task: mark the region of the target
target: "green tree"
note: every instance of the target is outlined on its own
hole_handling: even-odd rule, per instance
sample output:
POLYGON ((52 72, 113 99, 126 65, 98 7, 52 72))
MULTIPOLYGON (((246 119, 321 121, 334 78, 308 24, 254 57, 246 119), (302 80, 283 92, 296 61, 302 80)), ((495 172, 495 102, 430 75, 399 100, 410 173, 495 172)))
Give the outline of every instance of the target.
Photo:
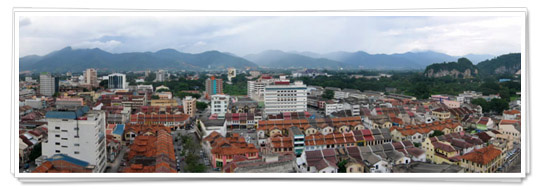
POLYGON ((197 110, 201 110, 199 111, 205 110, 208 106, 208 104, 204 102, 196 102, 196 104, 197 110))
POLYGON ((492 111, 498 114, 500 114, 505 110, 509 108, 508 102, 507 101, 503 99, 496 98, 489 101, 490 112, 491 111, 492 111))
POLYGON ((444 133, 442 131, 438 130, 434 130, 434 132, 428 136, 430 137, 434 137, 444 135, 444 133))
POLYGON ((31 151, 29 155, 29 160, 34 160, 41 156, 42 154, 42 146, 40 142, 39 144, 35 145, 31 151))
POLYGON ((153 95, 152 94, 151 99, 159 99, 159 96, 157 95, 153 95))
POLYGON ((345 160, 340 161, 337 163, 338 169, 338 173, 346 173, 346 165, 348 162, 348 160, 347 160, 343 159, 345 160))
POLYGON ((328 89, 324 91, 322 95, 323 98, 328 99, 333 99, 334 97, 334 91, 332 90, 328 90, 328 89))

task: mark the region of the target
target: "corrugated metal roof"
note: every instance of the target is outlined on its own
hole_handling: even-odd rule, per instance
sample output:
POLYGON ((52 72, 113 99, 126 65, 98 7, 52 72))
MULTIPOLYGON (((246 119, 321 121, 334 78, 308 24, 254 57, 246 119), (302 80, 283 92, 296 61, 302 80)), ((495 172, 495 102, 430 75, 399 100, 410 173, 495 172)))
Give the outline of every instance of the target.
POLYGON ((68 156, 64 154, 56 154, 51 157, 52 158, 47 159, 48 161, 63 160, 77 165, 85 167, 89 165, 89 163, 72 157, 68 156))
POLYGON ((113 134, 119 135, 123 135, 125 127, 125 125, 123 124, 117 124, 115 130, 114 129, 113 134))
POLYGON ((67 119, 75 119, 82 116, 89 111, 89 107, 88 106, 84 106, 74 111, 50 111, 46 113, 46 118, 50 118, 67 119))

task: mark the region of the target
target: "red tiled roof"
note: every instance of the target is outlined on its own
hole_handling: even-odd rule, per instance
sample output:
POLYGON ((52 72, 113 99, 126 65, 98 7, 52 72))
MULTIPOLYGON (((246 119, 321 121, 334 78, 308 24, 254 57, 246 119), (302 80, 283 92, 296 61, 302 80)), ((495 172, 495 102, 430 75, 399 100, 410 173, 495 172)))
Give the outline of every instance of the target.
POLYGON ((475 150, 464 155, 461 158, 472 162, 484 165, 488 164, 502 154, 502 151, 496 148, 492 145, 490 145, 490 146, 475 150))

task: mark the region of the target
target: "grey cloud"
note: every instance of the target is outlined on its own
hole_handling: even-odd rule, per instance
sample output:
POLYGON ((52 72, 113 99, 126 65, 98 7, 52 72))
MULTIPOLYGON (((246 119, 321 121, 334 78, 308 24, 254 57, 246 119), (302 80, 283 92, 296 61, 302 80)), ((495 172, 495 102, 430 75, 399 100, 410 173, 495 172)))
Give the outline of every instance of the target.
POLYGON ((520 51, 520 42, 521 20, 517 17, 33 17, 24 19, 28 24, 20 28, 20 56, 35 54, 42 55, 66 46, 81 47, 96 47, 116 53, 136 51, 155 51, 166 48, 193 53, 211 50, 230 52, 239 55, 245 55, 271 49, 279 49, 285 51, 309 51, 321 53, 336 51, 366 51, 370 53, 399 53, 415 50, 432 50, 453 55, 463 55, 471 53, 498 54, 520 51))

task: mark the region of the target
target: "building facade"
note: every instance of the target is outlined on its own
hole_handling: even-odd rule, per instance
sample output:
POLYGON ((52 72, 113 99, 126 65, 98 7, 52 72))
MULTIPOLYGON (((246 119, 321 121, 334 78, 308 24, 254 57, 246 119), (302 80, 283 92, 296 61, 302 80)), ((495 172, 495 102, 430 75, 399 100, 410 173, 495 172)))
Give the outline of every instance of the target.
POLYGON ((222 79, 218 79, 213 76, 206 80, 205 87, 206 91, 206 95, 208 98, 213 95, 216 94, 222 94, 223 92, 223 81, 222 79))
POLYGON ((298 81, 294 83, 284 82, 276 82, 271 85, 266 86, 264 92, 264 101, 265 107, 264 112, 266 115, 273 114, 278 114, 284 112, 303 112, 307 111, 307 88, 302 81, 298 81))
POLYGON ((42 73, 40 76, 40 94, 44 95, 45 96, 53 96, 59 89, 59 79, 55 77, 51 77, 53 76, 49 73, 42 73))
POLYGON ((96 165, 96 172, 104 172, 106 161, 106 140, 105 136, 106 126, 105 112, 92 110, 85 106, 71 111, 53 111, 47 112, 46 116, 48 123, 48 139, 43 142, 42 155, 49 158, 57 154, 62 154, 85 161, 92 165, 96 165))
POLYGON ((226 114, 228 110, 229 102, 230 97, 227 95, 221 94, 211 95, 211 113, 212 115, 217 114, 218 118, 225 118, 225 114, 226 114))
POLYGON ((115 73, 108 76, 108 88, 111 89, 127 89, 128 85, 126 81, 126 76, 125 74, 115 73))

